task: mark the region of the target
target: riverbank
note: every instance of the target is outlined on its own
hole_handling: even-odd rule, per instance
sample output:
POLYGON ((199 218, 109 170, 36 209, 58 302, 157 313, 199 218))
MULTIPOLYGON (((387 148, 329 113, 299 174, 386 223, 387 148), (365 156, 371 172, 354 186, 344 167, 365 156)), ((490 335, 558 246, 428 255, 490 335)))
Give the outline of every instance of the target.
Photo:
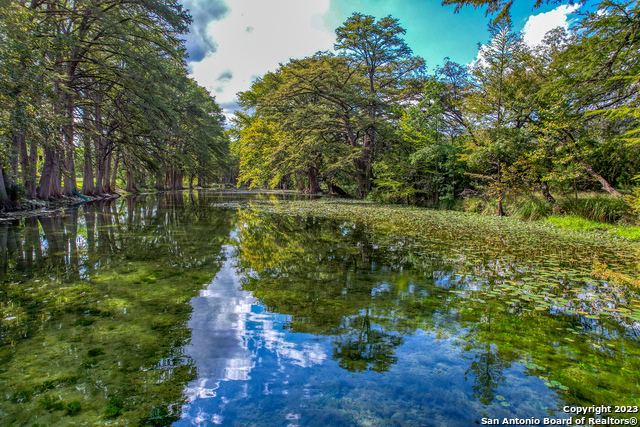
MULTIPOLYGON (((640 241, 640 213, 636 206, 638 201, 631 196, 615 197, 600 193, 584 192, 577 194, 573 197, 558 197, 555 204, 551 204, 539 195, 519 196, 510 197, 504 201, 506 215, 526 222, 541 222, 568 231, 587 233, 594 235, 605 235, 623 238, 633 241, 640 241)), ((453 210, 491 216, 496 216, 497 201, 479 197, 469 197, 459 201, 453 210)))
POLYGON ((354 221, 362 221, 369 225, 386 228, 390 230, 409 235, 420 234, 421 222, 432 223, 437 221, 437 228, 452 231, 462 228, 472 230, 479 234, 498 232, 508 235, 512 233, 541 233, 586 242, 596 241, 612 243, 623 246, 640 247, 640 227, 601 223, 571 216, 552 216, 533 221, 524 221, 515 217, 500 217, 478 213, 443 210, 397 205, 381 204, 374 202, 339 199, 321 199, 314 201, 282 201, 274 204, 260 205, 260 209, 275 213, 308 216, 308 215, 354 221))
MULTIPOLYGON (((81 197, 64 197, 56 201, 28 200, 23 201, 18 209, 14 211, 0 211, 0 221, 12 220, 19 218, 52 214, 83 204, 103 200, 110 200, 122 197, 152 195, 160 193, 175 192, 204 191, 208 191, 226 195, 232 195, 237 196, 262 194, 271 195, 297 196, 299 193, 294 190, 276 190, 264 189, 254 190, 219 187, 208 188, 198 187, 179 190, 159 190, 151 189, 148 191, 131 193, 118 189, 118 192, 106 195, 102 197, 85 196, 81 197)), ((311 198, 315 198, 318 196, 306 196, 311 198)))
POLYGON ((61 199, 53 201, 31 200, 27 200, 21 203, 20 207, 14 211, 0 211, 0 221, 5 221, 34 216, 53 214, 85 203, 103 200, 110 200, 120 198, 120 194, 115 193, 100 197, 88 196, 76 197, 78 196, 68 197, 64 197, 61 199))

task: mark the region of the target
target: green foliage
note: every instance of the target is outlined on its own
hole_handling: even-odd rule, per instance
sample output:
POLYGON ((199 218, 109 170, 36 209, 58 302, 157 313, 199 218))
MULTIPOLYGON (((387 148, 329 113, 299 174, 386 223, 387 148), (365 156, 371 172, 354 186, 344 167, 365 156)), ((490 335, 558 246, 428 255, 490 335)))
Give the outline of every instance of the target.
POLYGON ((640 219, 640 187, 635 187, 630 195, 627 196, 626 199, 627 202, 639 219, 640 219))
MULTIPOLYGON (((485 15, 496 14, 493 22, 496 23, 502 20, 511 21, 510 11, 513 1, 501 0, 443 0, 442 5, 455 5, 455 11, 458 12, 465 6, 472 6, 475 8, 485 9, 485 15)), ((533 8, 537 8, 544 4, 548 4, 551 0, 535 0, 530 2, 533 8)), ((563 0, 553 0, 553 3, 561 3, 563 0)), ((569 3, 573 3, 570 0, 569 3)))
POLYGON ((7 190, 8 195, 9 199, 15 202, 17 202, 25 198, 27 194, 26 188, 23 185, 19 184, 15 184, 8 187, 7 190))
POLYGON ((535 197, 521 197, 509 204, 508 213, 510 216, 514 216, 522 220, 533 221, 545 218, 553 212, 553 206, 545 200, 535 197))
MULTIPOLYGON (((501 16, 489 25, 490 42, 479 51, 479 59, 466 68, 446 60, 432 77, 424 79, 422 65, 402 39, 404 31, 397 20, 389 16, 379 20, 356 12, 337 31, 338 56, 322 53, 283 65, 275 73, 269 73, 239 98, 248 113, 238 115, 238 137, 242 182, 315 192, 320 186, 313 180, 355 189, 356 195, 382 201, 453 208, 462 194, 477 192, 496 201, 485 203, 481 211, 490 206, 500 215, 513 211, 525 218, 544 216, 549 209, 541 202, 521 203, 520 195, 540 191, 549 203, 569 189, 575 192, 600 188, 613 195, 621 195, 617 189, 629 187, 638 171, 640 148, 625 143, 638 126, 637 109, 637 38, 634 32, 640 26, 637 5, 603 2, 598 5, 598 12, 586 14, 575 31, 553 30, 541 45, 533 49, 525 45, 520 34, 513 32, 509 20, 501 16), (520 203, 514 210, 502 204, 512 199, 520 203)), ((581 215, 606 218, 601 208, 595 205, 571 209, 581 215)), ((507 12, 509 5, 494 3, 489 10, 507 12)))
POLYGON ((65 406, 64 402, 56 397, 48 394, 43 397, 40 402, 43 408, 50 411, 59 410, 63 410, 65 406))
POLYGON ((66 410, 69 415, 75 415, 79 413, 81 411, 82 407, 81 403, 78 401, 70 401, 66 406, 66 410))
MULTIPOLYGON (((228 140, 222 131, 224 119, 221 109, 207 91, 188 78, 183 36, 187 31, 191 18, 182 6, 172 1, 154 0, 134 4, 127 2, 96 3, 82 0, 62 7, 54 1, 22 2, 7 0, 4 6, 0 26, 0 154, 15 166, 7 169, 13 181, 20 179, 28 198, 56 199, 77 193, 76 165, 83 168, 83 193, 90 195, 114 191, 119 175, 125 180, 128 192, 137 192, 134 176, 146 187, 146 176, 161 171, 166 174, 162 187, 182 188, 182 176, 198 176, 201 181, 214 180, 228 168, 228 140), (82 146, 83 162, 76 158, 78 141, 82 146), (40 154, 44 154, 44 163, 37 165, 40 154), (38 171, 41 185, 37 188, 38 171)), ((3 199, 5 208, 14 207, 3 199)))
POLYGON ((599 222, 571 215, 566 215, 564 216, 551 216, 546 219, 548 223, 563 229, 571 231, 590 232, 594 232, 600 234, 604 233, 624 238, 631 241, 640 241, 640 227, 636 226, 615 226, 609 223, 599 222))
POLYGON ((614 223, 628 216, 631 212, 630 207, 627 203, 624 198, 601 195, 596 194, 578 198, 577 200, 571 198, 559 200, 559 211, 570 214, 593 221, 610 223, 614 223))
MULTIPOLYGON (((336 31, 338 55, 320 52, 311 57, 293 60, 253 83, 251 90, 240 94, 240 103, 245 109, 244 113, 237 114, 234 148, 240 159, 240 182, 252 185, 267 185, 272 188, 293 186, 313 194, 320 190, 320 182, 324 182, 328 188, 357 186, 356 194, 360 199, 370 191, 375 159, 391 152, 397 138, 389 121, 398 118, 401 104, 410 101, 415 94, 414 86, 420 83, 424 64, 423 60, 414 56, 401 37, 405 33, 395 18, 387 17, 376 21, 374 17, 355 13, 336 31), (371 45, 372 37, 380 42, 371 45)), ((392 186, 394 179, 388 176, 384 182, 392 186)))

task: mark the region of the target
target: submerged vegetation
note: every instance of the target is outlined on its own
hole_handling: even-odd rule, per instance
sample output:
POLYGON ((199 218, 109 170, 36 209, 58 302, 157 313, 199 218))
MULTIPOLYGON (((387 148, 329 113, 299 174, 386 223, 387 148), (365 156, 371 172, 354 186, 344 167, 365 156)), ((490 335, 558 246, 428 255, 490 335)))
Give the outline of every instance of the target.
POLYGON ((0 224, 1 257, 0 262, 0 305, 2 321, 0 349, 0 382, 7 391, 0 402, 2 425, 33 425, 66 425, 70 422, 94 424, 99 421, 119 420, 120 425, 168 425, 179 418, 185 384, 196 376, 196 371, 180 350, 190 340, 186 326, 190 312, 188 302, 202 286, 213 278, 219 269, 220 250, 229 232, 230 218, 212 215, 200 204, 184 199, 182 194, 166 194, 153 205, 131 196, 119 204, 109 200, 84 206, 82 213, 72 210, 60 215, 34 217, 0 224), (185 227, 198 232, 186 234, 185 227))

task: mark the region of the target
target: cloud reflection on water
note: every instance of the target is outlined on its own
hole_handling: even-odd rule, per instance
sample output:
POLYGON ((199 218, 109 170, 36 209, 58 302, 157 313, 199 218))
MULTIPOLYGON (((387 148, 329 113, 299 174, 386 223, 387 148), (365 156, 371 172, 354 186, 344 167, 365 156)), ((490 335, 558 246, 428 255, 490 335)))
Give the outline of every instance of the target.
MULTIPOLYGON (((198 379, 189 383, 185 391, 189 405, 199 399, 218 398, 223 404, 229 401, 248 397, 248 387, 241 387, 242 392, 233 396, 220 396, 220 382, 225 381, 251 381, 251 373, 262 360, 266 351, 276 359, 279 373, 284 373, 287 364, 304 368, 322 364, 328 356, 323 345, 317 342, 292 342, 290 334, 282 329, 288 320, 288 316, 265 312, 251 292, 240 290, 241 277, 236 274, 232 259, 232 247, 228 246, 225 250, 228 257, 220 271, 206 289, 201 291, 198 297, 192 299, 193 313, 188 325, 192 332, 191 342, 185 347, 185 354, 191 357, 198 371, 198 379)), ((202 407, 194 414, 190 413, 186 404, 183 413, 183 420, 187 420, 196 425, 208 422, 219 424, 225 419, 219 414, 207 414, 202 412, 202 407)), ((276 392, 286 396, 289 392, 287 388, 288 382, 284 379, 277 385, 270 381, 265 382, 258 392, 264 394, 270 394, 276 392)))

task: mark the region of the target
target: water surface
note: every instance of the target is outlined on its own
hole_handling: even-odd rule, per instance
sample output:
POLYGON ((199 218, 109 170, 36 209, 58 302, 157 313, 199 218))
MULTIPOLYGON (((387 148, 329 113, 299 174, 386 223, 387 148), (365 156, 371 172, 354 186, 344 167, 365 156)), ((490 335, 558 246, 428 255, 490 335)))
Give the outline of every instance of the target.
MULTIPOLYGON (((0 223, 0 305, 2 310, 0 382, 4 391, 0 403, 0 424, 21 426, 46 425, 289 425, 470 426, 484 418, 567 418, 563 406, 636 405, 640 403, 637 326, 633 311, 594 316, 594 307, 635 307, 633 289, 613 296, 611 284, 591 278, 583 271, 584 259, 594 247, 574 248, 570 258, 553 257, 553 249, 544 249, 554 262, 540 262, 540 248, 514 247, 515 254, 473 253, 453 236, 448 241, 428 239, 418 243, 350 221, 268 214, 244 204, 275 196, 243 196, 201 192, 186 192, 134 197, 88 205, 62 213, 0 223)), ((624 257, 609 253, 606 262, 629 263, 624 257)))

